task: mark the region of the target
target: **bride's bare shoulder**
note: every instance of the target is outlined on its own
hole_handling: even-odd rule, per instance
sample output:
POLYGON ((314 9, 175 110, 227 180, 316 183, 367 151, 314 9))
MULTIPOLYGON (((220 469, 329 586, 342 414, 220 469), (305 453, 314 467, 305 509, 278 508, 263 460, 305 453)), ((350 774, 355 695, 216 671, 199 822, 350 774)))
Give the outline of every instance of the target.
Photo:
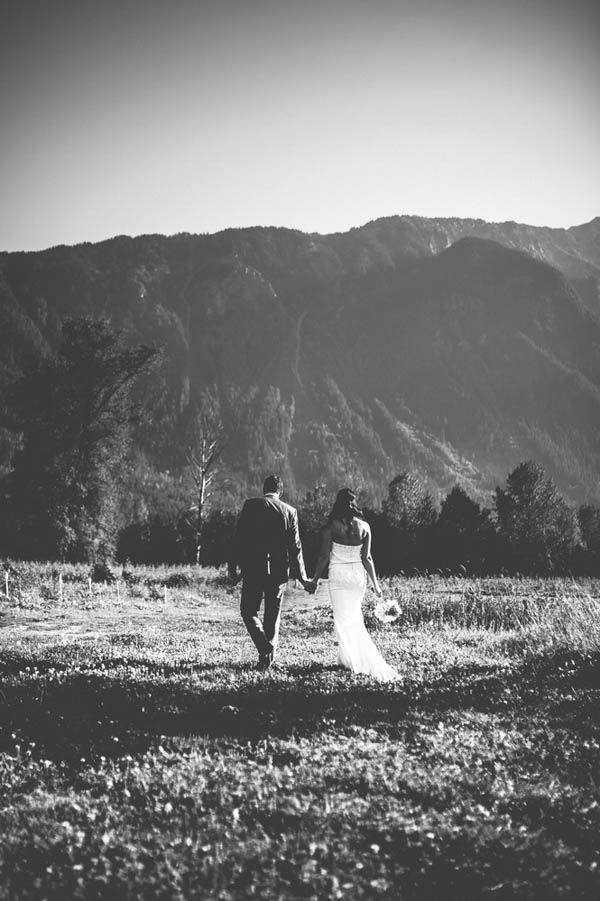
POLYGON ((361 519, 357 519, 357 529, 359 534, 362 539, 371 534, 371 529, 369 524, 365 520, 361 519))

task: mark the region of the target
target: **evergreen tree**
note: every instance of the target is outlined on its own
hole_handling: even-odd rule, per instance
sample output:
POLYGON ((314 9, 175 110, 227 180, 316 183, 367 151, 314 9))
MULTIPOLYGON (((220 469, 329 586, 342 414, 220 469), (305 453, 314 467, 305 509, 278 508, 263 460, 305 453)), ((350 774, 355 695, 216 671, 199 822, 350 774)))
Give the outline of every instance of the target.
POLYGON ((518 465, 508 476, 506 488, 497 487, 495 494, 495 508, 499 533, 505 543, 510 567, 517 572, 544 575, 568 570, 580 536, 576 515, 560 495, 553 481, 547 477, 542 467, 533 461, 527 461, 518 465))
POLYGON ((581 548, 584 556, 581 562, 581 567, 586 574, 600 576, 600 508, 590 505, 582 505, 578 511, 578 520, 581 536, 581 548))
POLYGON ((440 513, 437 523, 433 553, 438 567, 456 573, 480 573, 486 569, 487 558, 494 532, 489 510, 481 508, 479 504, 472 500, 460 486, 456 485, 442 502, 440 513))
POLYGON ((121 467, 128 449, 133 410, 131 389, 135 381, 157 356, 157 350, 142 345, 131 347, 126 345, 122 334, 114 332, 104 320, 76 319, 64 322, 61 345, 57 355, 39 360, 9 391, 7 406, 12 428, 22 434, 21 448, 15 455, 8 485, 9 499, 13 526, 12 551, 17 556, 39 559, 95 560, 113 554, 118 526, 118 486, 121 467))
POLYGON ((436 510, 432 496, 418 475, 410 471, 404 471, 393 479, 389 485, 388 496, 384 503, 384 513, 386 528, 379 537, 381 548, 378 555, 383 570, 390 573, 414 569, 421 570, 430 568, 432 563, 431 554, 431 532, 437 518, 436 510))

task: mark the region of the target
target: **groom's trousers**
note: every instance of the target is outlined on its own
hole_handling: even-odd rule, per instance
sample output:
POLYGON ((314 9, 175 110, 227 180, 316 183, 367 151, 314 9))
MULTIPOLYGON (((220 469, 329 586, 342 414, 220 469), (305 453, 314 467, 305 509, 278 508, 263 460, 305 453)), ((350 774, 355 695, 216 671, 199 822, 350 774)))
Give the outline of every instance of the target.
POLYGON ((281 607, 287 582, 281 583, 272 576, 256 575, 244 575, 242 584, 241 601, 241 613, 243 620, 260 656, 275 654, 279 634, 281 607), (263 623, 259 619, 259 611, 264 598, 264 605, 263 623))

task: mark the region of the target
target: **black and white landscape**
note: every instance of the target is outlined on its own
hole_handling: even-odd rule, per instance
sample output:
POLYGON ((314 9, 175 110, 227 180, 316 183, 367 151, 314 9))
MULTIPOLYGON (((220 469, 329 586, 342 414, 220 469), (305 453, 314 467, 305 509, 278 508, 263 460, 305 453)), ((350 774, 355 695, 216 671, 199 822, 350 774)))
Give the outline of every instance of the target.
POLYGON ((9 901, 313 901, 589 901, 600 897, 600 8, 590 0, 4 0, 0 25, 0 898, 9 901))

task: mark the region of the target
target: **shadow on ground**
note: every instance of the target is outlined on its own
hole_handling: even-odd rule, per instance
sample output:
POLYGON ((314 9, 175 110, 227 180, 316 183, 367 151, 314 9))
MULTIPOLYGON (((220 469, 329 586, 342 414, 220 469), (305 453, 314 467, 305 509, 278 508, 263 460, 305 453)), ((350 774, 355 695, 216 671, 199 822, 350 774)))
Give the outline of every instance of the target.
POLYGON ((51 658, 37 663, 36 671, 18 679, 31 661, 12 652, 0 656, 0 750, 14 744, 13 733, 23 742, 35 742, 36 754, 73 761, 98 755, 115 756, 142 751, 163 736, 229 737, 233 740, 256 741, 264 738, 309 735, 328 730, 357 727, 373 728, 391 737, 405 733, 407 724, 418 716, 435 717, 451 711, 475 711, 501 718, 544 722, 584 739, 600 736, 600 654, 581 656, 567 655, 535 658, 515 669, 492 666, 453 667, 431 681, 382 685, 365 678, 351 678, 341 669, 317 664, 256 675, 249 666, 233 665, 227 668, 232 684, 228 688, 222 666, 142 663, 134 678, 118 673, 119 658, 112 658, 102 672, 82 673, 58 672, 51 658))

